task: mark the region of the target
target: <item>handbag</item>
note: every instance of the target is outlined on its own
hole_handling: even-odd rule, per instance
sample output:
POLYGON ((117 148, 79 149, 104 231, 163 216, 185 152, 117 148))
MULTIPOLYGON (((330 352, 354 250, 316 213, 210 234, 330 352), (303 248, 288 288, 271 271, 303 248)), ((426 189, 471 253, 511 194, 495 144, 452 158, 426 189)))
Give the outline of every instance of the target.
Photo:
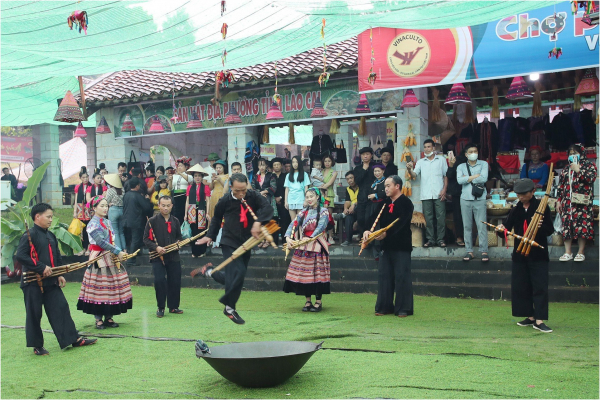
POLYGON ((381 160, 382 149, 385 147, 381 141, 380 135, 379 137, 378 135, 375 141, 371 146, 374 152, 374 160, 379 161, 381 160))
POLYGON ((68 230, 68 232, 74 235, 75 236, 79 236, 82 232, 84 225, 79 219, 75 218, 74 218, 70 224, 68 230))
POLYGON ((191 237, 192 235, 190 224, 186 221, 185 220, 181 226, 181 229, 182 239, 187 239, 191 237))
POLYGON ((339 146, 335 146, 335 140, 334 143, 334 147, 331 152, 335 162, 338 163, 343 163, 341 164, 348 163, 346 150, 344 146, 343 140, 341 140, 341 144, 339 146))
MULTIPOLYGON (((476 199, 482 196, 485 191, 485 186, 482 184, 475 184, 471 181, 472 189, 472 194, 475 198, 476 199)), ((468 161, 466 164, 468 171, 469 176, 471 176, 471 173, 468 161)))
POLYGON ((145 172, 145 167, 146 163, 144 162, 138 162, 134 152, 135 151, 131 150, 130 155, 130 159, 127 165, 127 172, 130 174, 132 170, 139 167, 143 175, 145 172))

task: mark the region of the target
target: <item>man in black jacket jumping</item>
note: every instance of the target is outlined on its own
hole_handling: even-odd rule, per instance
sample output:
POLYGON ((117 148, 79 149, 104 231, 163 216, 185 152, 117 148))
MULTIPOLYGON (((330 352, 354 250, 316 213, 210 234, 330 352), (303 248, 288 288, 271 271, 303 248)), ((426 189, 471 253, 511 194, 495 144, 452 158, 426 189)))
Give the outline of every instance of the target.
MULTIPOLYGON (((247 190, 247 177, 242 174, 233 174, 230 179, 231 183, 231 192, 222 197, 216 205, 214 214, 207 236, 195 242, 197 245, 210 244, 215 240, 221 228, 221 221, 224 219, 220 244, 224 259, 228 259, 233 253, 238 248, 252 236, 256 238, 260 236, 262 223, 268 222, 273 216, 273 208, 266 198, 255 191, 247 190), (246 206, 241 202, 243 198, 259 219, 254 219, 246 206)), ((247 251, 242 256, 235 259, 222 270, 214 272, 206 266, 202 267, 200 274, 206 277, 212 277, 217 282, 225 285, 225 293, 219 301, 225 305, 224 314, 236 324, 244 324, 245 322, 236 311, 236 304, 240 296, 251 253, 247 251)))

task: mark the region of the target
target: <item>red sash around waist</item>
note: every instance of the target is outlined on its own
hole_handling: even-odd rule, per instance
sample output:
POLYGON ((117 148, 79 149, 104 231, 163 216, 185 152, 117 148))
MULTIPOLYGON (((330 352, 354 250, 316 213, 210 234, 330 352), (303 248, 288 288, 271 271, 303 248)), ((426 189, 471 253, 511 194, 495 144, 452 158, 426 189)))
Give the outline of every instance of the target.
POLYGON ((93 244, 89 244, 89 250, 92 251, 97 251, 101 252, 105 250, 104 249, 97 245, 93 244))

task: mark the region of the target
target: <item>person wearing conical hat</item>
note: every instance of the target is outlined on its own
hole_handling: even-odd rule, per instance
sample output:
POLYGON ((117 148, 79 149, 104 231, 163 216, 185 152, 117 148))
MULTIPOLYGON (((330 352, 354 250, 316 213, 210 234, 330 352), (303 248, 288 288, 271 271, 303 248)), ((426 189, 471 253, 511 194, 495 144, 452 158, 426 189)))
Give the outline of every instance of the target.
MULTIPOLYGON (((194 183, 187 186, 185 209, 186 210, 185 219, 190 225, 192 232, 192 236, 196 235, 207 228, 210 221, 210 217, 208 213, 209 204, 211 196, 211 191, 209 186, 204 184, 203 180, 208 174, 199 163, 190 168, 187 172, 194 177, 194 183)), ((192 257, 194 258, 203 256, 205 254, 207 245, 197 245, 192 242, 192 257)))

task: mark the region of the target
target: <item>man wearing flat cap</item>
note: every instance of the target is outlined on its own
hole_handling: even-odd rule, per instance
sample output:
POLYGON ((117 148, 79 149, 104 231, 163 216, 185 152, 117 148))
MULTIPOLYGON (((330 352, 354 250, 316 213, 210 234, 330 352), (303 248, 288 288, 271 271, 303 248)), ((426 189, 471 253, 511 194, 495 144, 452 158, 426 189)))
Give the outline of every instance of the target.
POLYGON ((366 220, 367 216, 366 209, 368 202, 368 192, 375 179, 373 168, 374 162, 372 161, 374 150, 370 147, 363 147, 359 152, 362 163, 354 167, 354 176, 355 182, 359 187, 356 210, 357 220, 359 227, 360 234, 361 236, 363 231, 369 229, 366 225, 366 220))
MULTIPOLYGON (((548 333, 553 331, 543 323, 548 319, 548 269, 549 261, 547 237, 554 232, 553 222, 550 211, 547 206, 543 213, 543 219, 538 223, 539 228, 534 239, 543 248, 532 246, 528 256, 516 252, 521 241, 515 237, 512 259, 511 291, 512 313, 514 317, 527 317, 523 320, 516 323, 524 327, 530 326, 541 332, 548 333)), ((518 197, 519 201, 503 222, 496 230, 499 236, 506 237, 505 232, 510 232, 513 228, 516 235, 524 236, 533 217, 537 212, 540 201, 534 197, 535 187, 534 182, 530 179, 518 179, 514 185, 514 190, 518 197)))

